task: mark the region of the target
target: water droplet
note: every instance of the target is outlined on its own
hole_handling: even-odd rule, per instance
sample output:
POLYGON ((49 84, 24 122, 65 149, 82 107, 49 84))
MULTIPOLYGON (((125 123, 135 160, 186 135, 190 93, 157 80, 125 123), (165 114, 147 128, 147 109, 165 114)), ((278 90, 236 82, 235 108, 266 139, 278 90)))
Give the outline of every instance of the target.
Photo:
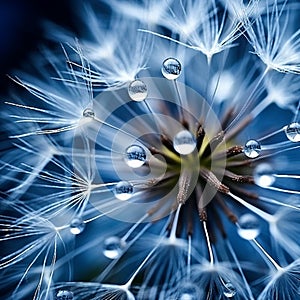
POLYGON ((133 80, 129 85, 128 89, 128 93, 131 99, 135 101, 142 101, 146 99, 148 92, 146 84, 143 81, 139 80, 133 80))
POLYGON ((181 64, 177 59, 173 58, 168 58, 164 60, 164 61, 161 68, 161 71, 164 77, 169 80, 173 80, 177 79, 180 75, 181 71, 181 64))
POLYGON ((236 289, 235 288, 232 284, 231 282, 228 282, 224 284, 223 293, 225 297, 230 298, 234 297, 236 293, 236 289))
POLYGON ((124 201, 125 201, 131 198, 133 194, 134 190, 133 189, 133 185, 129 182, 125 181, 121 181, 115 185, 114 189, 114 193, 117 199, 124 201))
POLYGON ((59 290, 56 295, 56 300, 72 300, 73 298, 73 293, 71 291, 65 290, 59 290))
POLYGON ((112 236, 105 239, 103 247, 103 253, 107 258, 114 259, 119 258, 122 254, 125 248, 126 244, 122 239, 116 236, 112 236))
POLYGON ((293 142, 300 142, 300 124, 298 123, 291 123, 286 127, 285 132, 288 139, 293 142))
POLYGON ((257 166, 254 171, 254 182, 259 186, 264 187, 268 187, 272 185, 274 183, 275 179, 274 174, 273 176, 273 171, 272 167, 269 164, 263 163, 257 166))
POLYGON ((196 300, 200 299, 200 292, 199 288, 195 285, 190 283, 185 283, 180 287, 178 288, 177 295, 176 299, 181 300, 196 300))
POLYGON ((260 233, 260 226, 258 218, 257 218, 253 215, 248 213, 241 216, 238 221, 239 225, 238 230, 237 230, 239 235, 244 239, 249 240, 251 240, 257 237, 260 233))
POLYGON ((75 218, 71 221, 70 226, 70 232, 75 235, 77 235, 81 233, 84 229, 85 228, 85 224, 83 220, 80 218, 75 218))
POLYGON ((193 135, 187 130, 182 130, 184 131, 181 131, 175 135, 173 142, 174 149, 180 154, 186 155, 192 153, 196 147, 196 141, 193 135))
POLYGON ((255 140, 248 140, 244 147, 244 153, 247 157, 251 158, 255 158, 258 157, 261 151, 261 147, 260 143, 255 140))
POLYGON ((94 109, 88 108, 87 108, 83 111, 82 115, 87 118, 94 118, 95 114, 93 110, 94 109))
POLYGON ((147 157, 146 156, 146 152, 141 146, 137 145, 130 145, 126 150, 125 156, 125 160, 128 166, 134 168, 138 168, 142 166, 145 162, 147 157))

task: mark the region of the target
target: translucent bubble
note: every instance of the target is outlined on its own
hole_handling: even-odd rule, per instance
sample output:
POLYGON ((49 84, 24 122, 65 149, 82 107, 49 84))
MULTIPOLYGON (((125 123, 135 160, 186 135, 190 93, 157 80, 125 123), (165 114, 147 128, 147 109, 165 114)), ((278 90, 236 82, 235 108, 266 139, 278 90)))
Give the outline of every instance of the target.
POLYGON ((255 140, 248 140, 244 147, 244 153, 247 157, 251 158, 255 158, 258 157, 261 151, 261 147, 260 143, 255 140))
POLYGON ((114 189, 114 193, 117 199, 124 201, 125 201, 131 198, 132 196, 134 191, 133 186, 130 182, 125 181, 121 181, 115 185, 114 189))
POLYGON ((238 233, 242 238, 247 240, 251 240, 257 237, 260 233, 260 227, 259 220, 253 215, 248 213, 243 215, 239 218, 238 224, 239 222, 238 233))
POLYGON ((82 115, 87 118, 94 118, 95 114, 96 113, 92 110, 94 109, 88 108, 87 108, 83 111, 82 115))
POLYGON ((137 145, 131 145, 126 149, 125 156, 125 160, 128 166, 133 168, 137 168, 142 166, 145 162, 147 157, 146 154, 146 152, 141 146, 137 145))
POLYGON ((81 233, 84 229, 85 228, 85 224, 83 220, 80 218, 75 218, 71 221, 70 226, 70 232, 75 235, 77 235, 81 233))
POLYGON ((230 298, 234 297, 236 293, 236 289, 232 284, 231 282, 228 282, 224 284, 223 293, 225 297, 230 298))
POLYGON ((146 99, 148 92, 146 84, 143 81, 139 80, 135 80, 130 83, 128 89, 128 93, 131 99, 135 101, 142 101, 146 99))
POLYGON ((288 139, 293 142, 299 142, 300 140, 300 124, 298 123, 292 123, 286 127, 285 132, 288 139))
POLYGON ((184 284, 178 288, 177 295, 176 299, 181 300, 198 300, 200 297, 200 292, 199 288, 195 285, 190 283, 186 283, 184 284))
POLYGON ((263 163, 257 166, 254 171, 254 182, 259 186, 264 187, 268 187, 272 185, 274 183, 275 179, 274 174, 273 176, 273 171, 272 167, 269 164, 263 163))
POLYGON ((73 298, 73 293, 71 291, 65 290, 59 290, 56 295, 56 300, 72 300, 73 298))
POLYGON ((228 71, 223 71, 221 74, 218 72, 214 75, 211 81, 210 87, 210 91, 211 95, 214 95, 214 99, 219 102, 221 102, 225 100, 230 98, 230 97, 234 91, 234 85, 236 81, 234 74, 228 71))
POLYGON ((180 75, 181 71, 181 64, 177 59, 173 58, 168 58, 164 60, 164 61, 161 68, 161 71, 164 77, 169 80, 173 80, 177 79, 180 75))
POLYGON ((126 244, 123 240, 116 236, 110 236, 112 237, 108 237, 104 242, 103 249, 103 253, 107 258, 114 259, 119 258, 122 254, 126 245, 126 244))
POLYGON ((192 153, 196 147, 196 141, 193 135, 187 130, 183 130, 176 134, 173 140, 173 145, 175 150, 180 154, 186 155, 192 153))

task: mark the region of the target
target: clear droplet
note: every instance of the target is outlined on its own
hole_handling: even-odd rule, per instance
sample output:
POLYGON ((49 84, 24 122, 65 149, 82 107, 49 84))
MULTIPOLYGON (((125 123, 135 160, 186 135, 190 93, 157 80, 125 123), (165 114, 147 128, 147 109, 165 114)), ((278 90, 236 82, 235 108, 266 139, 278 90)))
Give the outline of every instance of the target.
POLYGON ((260 226, 258 218, 256 218, 256 216, 247 213, 241 216, 238 221, 239 226, 237 231, 238 231, 239 236, 247 240, 251 240, 257 237, 260 233, 260 226))
POLYGON ((272 168, 269 164, 263 163, 257 166, 254 171, 254 182, 259 186, 264 187, 268 187, 272 185, 274 183, 275 179, 274 173, 272 168))
POLYGON ((142 166, 145 162, 147 157, 146 154, 146 152, 141 146, 137 145, 131 145, 126 149, 125 156, 125 160, 128 166, 134 168, 138 168, 142 166))
POLYGON ((300 142, 300 124, 298 123, 291 123, 286 127, 285 132, 288 139, 293 142, 300 142))
POLYGON ((114 193, 117 199, 124 201, 125 201, 131 198, 132 196, 134 191, 133 186, 130 182, 125 181, 121 181, 115 185, 114 189, 114 193))
POLYGON ((187 130, 183 130, 176 134, 173 140, 173 144, 174 148, 179 154, 186 155, 192 153, 196 147, 196 141, 193 135, 187 130))
POLYGON ((161 68, 161 71, 164 77, 169 80, 173 80, 177 79, 180 75, 181 71, 181 64, 177 59, 173 58, 168 58, 164 60, 164 61, 161 68))
POLYGON ((73 293, 71 291, 65 290, 59 290, 56 295, 56 300, 72 300, 73 298, 73 293))
POLYGON ((145 100, 148 94, 147 86, 146 85, 143 81, 139 80, 134 80, 129 84, 128 91, 129 96, 132 100, 137 101, 141 101, 145 100))
POLYGON ((236 289, 232 284, 231 282, 227 282, 226 284, 225 282, 223 289, 223 293, 225 297, 230 298, 234 297, 236 293, 236 289))
POLYGON ((71 221, 70 226, 70 232, 75 235, 77 235, 84 231, 85 225, 84 221, 80 218, 75 218, 71 221))
POLYGON ((83 112, 83 116, 87 118, 94 118, 95 114, 93 110, 94 109, 88 108, 86 108, 83 112))
POLYGON ((244 147, 244 153, 247 157, 251 158, 255 158, 258 157, 261 151, 261 147, 260 143, 255 140, 248 140, 244 147))
POLYGON ((178 288, 177 295, 176 299, 181 300, 196 300, 200 299, 200 294, 201 294, 199 289, 196 285, 189 283, 184 283, 183 285, 178 288))
POLYGON ((122 239, 116 236, 112 236, 105 239, 103 247, 103 253, 107 258, 114 259, 119 258, 122 254, 125 248, 126 244, 122 239))

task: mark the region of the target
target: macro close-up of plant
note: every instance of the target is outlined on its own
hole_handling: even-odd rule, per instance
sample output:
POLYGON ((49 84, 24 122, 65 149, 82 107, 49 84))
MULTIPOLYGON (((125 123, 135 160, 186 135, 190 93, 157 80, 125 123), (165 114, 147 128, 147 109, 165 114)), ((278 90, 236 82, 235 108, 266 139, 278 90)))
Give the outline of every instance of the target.
POLYGON ((7 75, 10 82, 9 93, 1 97, 2 138, 0 167, 1 173, 0 239, 0 299, 83 300, 97 299, 114 300, 227 300, 295 300, 300 298, 300 29, 300 2, 284 0, 91 0, 74 3, 75 31, 49 20, 43 22, 44 39, 25 61, 7 75))

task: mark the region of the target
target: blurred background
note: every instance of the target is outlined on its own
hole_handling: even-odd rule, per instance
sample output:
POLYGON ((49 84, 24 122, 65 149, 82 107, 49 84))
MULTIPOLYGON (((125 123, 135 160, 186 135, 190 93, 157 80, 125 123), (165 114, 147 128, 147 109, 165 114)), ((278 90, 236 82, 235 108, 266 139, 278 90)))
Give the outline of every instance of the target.
POLYGON ((14 69, 19 69, 29 56, 33 52, 38 50, 39 45, 44 42, 45 29, 43 27, 44 21, 49 21, 71 30, 74 30, 74 10, 71 4, 72 0, 0 0, 0 87, 1 103, 3 103, 3 97, 8 91, 10 85, 10 81, 7 75, 11 73, 14 69))

